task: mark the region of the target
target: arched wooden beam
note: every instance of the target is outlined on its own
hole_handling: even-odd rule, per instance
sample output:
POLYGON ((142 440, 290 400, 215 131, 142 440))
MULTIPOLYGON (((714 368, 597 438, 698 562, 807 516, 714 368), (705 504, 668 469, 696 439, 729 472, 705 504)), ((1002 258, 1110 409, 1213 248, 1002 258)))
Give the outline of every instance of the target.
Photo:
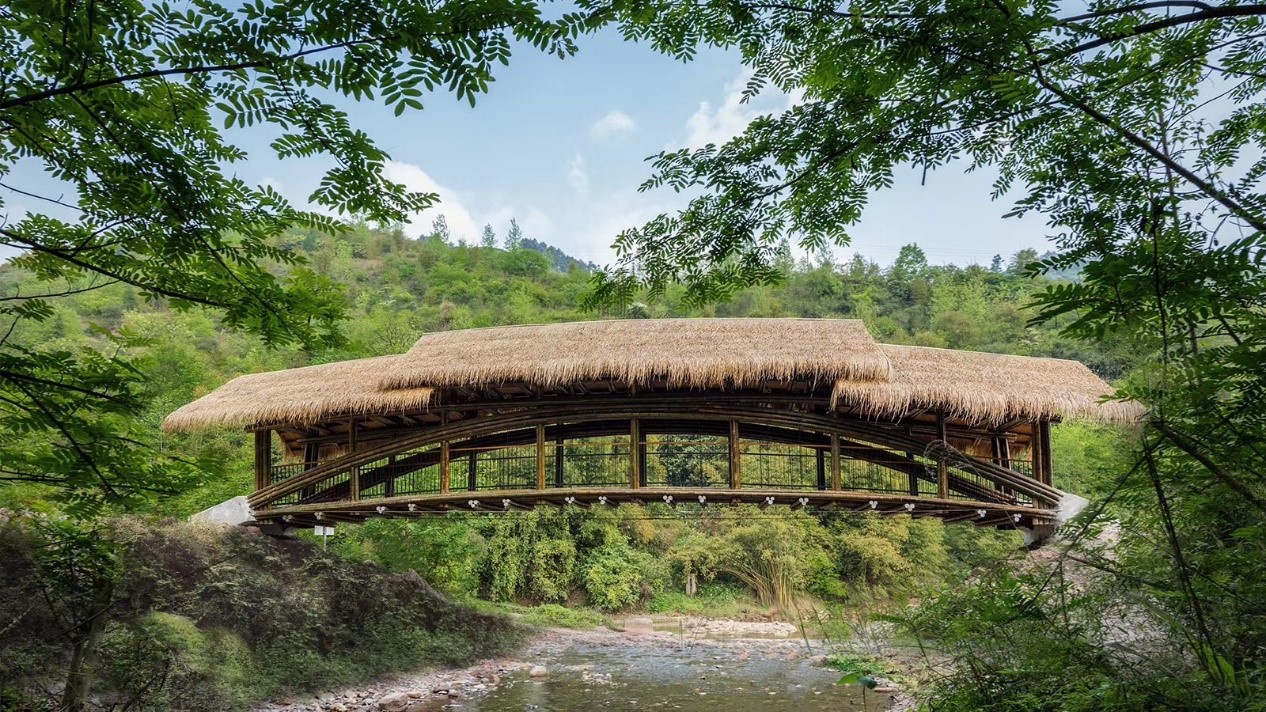
MULTIPOLYGON (((841 443, 849 448, 848 458, 867 462, 927 481, 935 481, 923 464, 900 453, 879 448, 859 441, 842 439, 841 443)), ((441 463, 440 449, 436 448, 397 459, 390 464, 360 472, 359 483, 362 491, 441 463)), ((824 448, 830 446, 831 439, 829 435, 743 421, 739 427, 744 439, 798 446, 824 448)), ((728 436, 730 421, 665 418, 641 420, 642 432, 670 434, 728 436)), ((545 425, 546 441, 555 441, 561 433, 565 439, 627 435, 630 429, 628 420, 594 420, 561 425, 545 425)), ((452 444, 456 449, 485 451, 530 445, 536 442, 535 426, 470 439, 452 444)), ((296 485, 270 499, 270 503, 298 491, 309 491, 299 502, 305 504, 350 499, 350 481, 344 481, 315 492, 295 477, 296 485)), ((950 475, 950 489, 978 501, 1000 503, 1014 503, 1014 499, 955 474, 950 475)), ((404 444, 395 452, 376 455, 377 460, 415 448, 404 444)))

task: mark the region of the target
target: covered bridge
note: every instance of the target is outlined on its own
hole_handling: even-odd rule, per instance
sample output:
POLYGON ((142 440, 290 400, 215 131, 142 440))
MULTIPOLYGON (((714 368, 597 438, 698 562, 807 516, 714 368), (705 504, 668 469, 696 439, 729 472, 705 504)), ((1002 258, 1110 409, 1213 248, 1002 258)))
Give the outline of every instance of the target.
POLYGON ((1129 423, 1141 415, 1135 403, 1108 400, 1114 389, 1079 362, 876 343, 859 320, 743 318, 622 320, 485 328, 425 334, 404 354, 241 376, 169 415, 164 426, 171 430, 243 425, 255 435, 255 490, 248 498, 257 520, 307 526, 382 516, 414 516, 457 509, 502 511, 545 504, 589 506, 625 503, 751 504, 871 510, 1026 529, 1042 538, 1058 523, 1061 498, 1051 460, 1050 425, 1066 417, 1129 423))

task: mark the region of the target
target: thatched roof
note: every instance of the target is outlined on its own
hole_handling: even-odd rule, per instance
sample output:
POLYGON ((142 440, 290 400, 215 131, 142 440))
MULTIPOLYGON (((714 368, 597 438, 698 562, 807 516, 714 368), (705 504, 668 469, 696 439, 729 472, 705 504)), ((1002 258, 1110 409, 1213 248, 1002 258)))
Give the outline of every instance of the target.
POLYGON ((345 415, 398 413, 423 409, 439 388, 469 386, 492 388, 524 384, 545 389, 584 381, 609 381, 627 385, 678 388, 758 387, 762 382, 810 381, 833 386, 833 405, 857 407, 866 416, 893 418, 918 410, 945 410, 952 418, 994 425, 1013 418, 1088 418, 1118 422, 1136 421, 1142 413, 1137 403, 1099 402, 1114 390, 1080 363, 1067 360, 876 344, 859 321, 824 319, 663 319, 588 322, 476 329, 426 334, 405 354, 241 376, 170 415, 163 426, 171 431, 227 424, 278 423, 306 424, 345 415))
POLYGON ((731 318, 618 320, 486 328, 426 334, 385 372, 382 387, 455 386, 519 383, 548 387, 580 381, 610 380, 641 385, 662 381, 671 387, 708 388, 727 385, 756 386, 762 381, 815 380, 827 383, 841 378, 886 380, 891 376, 889 363, 860 320, 731 318))
POLYGON ((892 364, 893 378, 885 382, 840 379, 835 386, 831 403, 836 407, 852 404, 871 417, 893 418, 917 410, 944 410, 950 418, 993 425, 1015 418, 1084 418, 1121 423, 1136 422, 1143 413, 1138 403, 1117 401, 1100 402, 1116 390, 1078 361, 921 347, 880 344, 892 364))
POLYGON ((368 414, 386 414, 417 409, 426 405, 434 392, 432 388, 416 388, 385 391, 377 388, 382 372, 399 356, 384 356, 240 376, 169 415, 162 426, 168 430, 185 430, 218 425, 246 425, 256 423, 312 423, 337 415, 368 414))

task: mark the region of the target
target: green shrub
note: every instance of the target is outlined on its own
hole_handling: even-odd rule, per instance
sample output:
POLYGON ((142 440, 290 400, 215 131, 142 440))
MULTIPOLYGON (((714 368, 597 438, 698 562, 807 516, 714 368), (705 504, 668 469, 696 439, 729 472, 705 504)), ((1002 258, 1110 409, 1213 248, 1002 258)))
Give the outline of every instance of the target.
POLYGON ((585 630, 592 629, 604 623, 604 619, 600 614, 589 610, 568 608, 553 604, 546 604, 530 608, 524 615, 524 621, 529 624, 540 627, 558 627, 585 630))
POLYGON ((538 540, 532 550, 531 563, 527 579, 529 596, 535 600, 556 602, 565 600, 571 591, 576 560, 576 550, 574 542, 569 538, 538 540))
POLYGON ((704 615, 716 617, 742 617, 751 612, 763 611, 765 607, 752 597, 746 588, 738 584, 716 583, 707 583, 700 586, 696 596, 691 597, 680 591, 661 591, 656 593, 648 603, 647 609, 653 613, 678 613, 690 615, 704 615))
POLYGON ((624 542, 617 544, 604 546, 591 553, 583 575, 583 584, 590 603, 605 611, 616 611, 632 606, 651 593, 651 576, 647 575, 654 567, 655 561, 648 553, 635 551, 624 542))

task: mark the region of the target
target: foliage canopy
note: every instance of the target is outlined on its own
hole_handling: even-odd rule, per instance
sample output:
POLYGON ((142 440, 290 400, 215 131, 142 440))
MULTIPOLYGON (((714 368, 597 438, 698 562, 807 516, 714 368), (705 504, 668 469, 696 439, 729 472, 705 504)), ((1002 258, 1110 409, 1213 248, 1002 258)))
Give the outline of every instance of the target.
POLYGON ((0 176, 10 176, 19 163, 46 174, 53 186, 0 184, 37 209, 0 225, 0 243, 23 251, 13 262, 39 278, 37 289, 0 296, 0 419, 0 460, 4 479, 58 483, 85 509, 164 491, 197 474, 191 464, 153 454, 152 434, 127 426, 152 396, 134 364, 117 350, 137 345, 132 334, 118 331, 113 354, 51 349, 10 338, 29 323, 49 320, 57 297, 126 283, 148 300, 164 300, 176 309, 214 308, 228 327, 258 334, 269 345, 298 343, 313 350, 337 344, 347 303, 337 284, 304 267, 302 256, 270 240, 292 225, 340 230, 332 214, 392 223, 434 203, 438 196, 410 191, 382 176, 388 156, 333 103, 334 97, 382 101, 399 113, 422 108, 426 92, 447 90, 471 104, 492 82, 494 67, 508 63, 513 41, 564 57, 575 51, 573 40, 589 20, 578 12, 547 20, 535 2, 513 0, 437 3, 341 0, 226 3, 204 0, 184 4, 136 2, 82 3, 23 0, 7 4, 0 17, 0 176), (297 209, 270 187, 248 185, 232 172, 248 155, 229 139, 228 128, 266 130, 272 151, 282 159, 322 157, 330 165, 310 199, 313 210, 297 209))

